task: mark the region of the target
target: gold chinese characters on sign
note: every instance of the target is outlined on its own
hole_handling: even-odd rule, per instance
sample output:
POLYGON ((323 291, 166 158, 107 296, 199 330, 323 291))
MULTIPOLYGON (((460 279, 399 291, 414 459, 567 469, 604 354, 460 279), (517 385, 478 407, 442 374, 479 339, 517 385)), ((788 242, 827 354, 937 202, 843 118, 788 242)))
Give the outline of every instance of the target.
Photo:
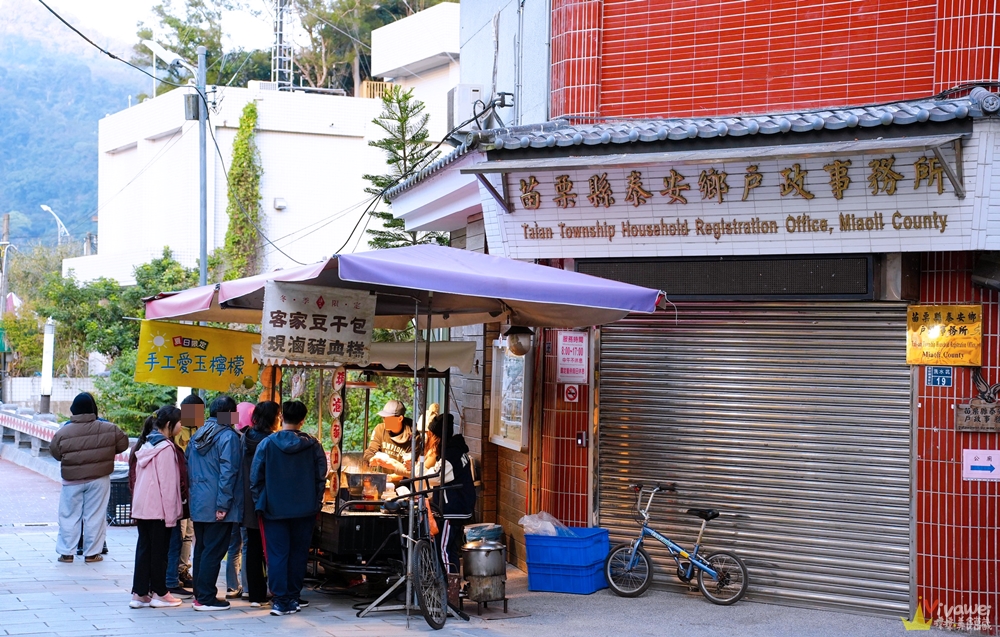
MULTIPOLYGON (((781 196, 794 196, 809 200, 816 196, 809 186, 809 172, 796 162, 778 171, 775 180, 767 180, 757 164, 749 164, 745 170, 741 201, 748 201, 757 189, 776 186, 781 196)), ((645 187, 643 171, 631 170, 622 182, 613 185, 606 172, 592 175, 588 179, 589 193, 586 198, 595 208, 608 208, 615 204, 614 189, 620 187, 625 191, 624 202, 638 208, 654 197, 654 193, 645 187)), ((905 177, 895 169, 896 156, 872 159, 868 163, 867 186, 872 195, 895 195, 898 183, 905 177)), ((943 169, 935 157, 921 156, 913 164, 913 189, 934 189, 939 196, 944 193, 943 169)), ((729 193, 728 174, 712 167, 701 171, 697 184, 702 199, 723 204, 729 193)), ((833 198, 840 200, 852 184, 852 161, 838 159, 822 167, 829 175, 828 183, 833 198)), ((668 198, 668 204, 688 205, 688 198, 683 193, 691 188, 685 177, 674 168, 670 168, 668 174, 662 178, 664 187, 658 194, 668 198)), ((522 209, 539 210, 544 202, 542 194, 536 188, 542 184, 534 174, 517 182, 522 209)), ((576 207, 577 195, 569 175, 555 175, 553 183, 555 194, 551 199, 556 206, 563 209, 576 207)))
POLYGON ((907 364, 915 365, 980 366, 982 355, 982 305, 908 306, 907 333, 907 364))

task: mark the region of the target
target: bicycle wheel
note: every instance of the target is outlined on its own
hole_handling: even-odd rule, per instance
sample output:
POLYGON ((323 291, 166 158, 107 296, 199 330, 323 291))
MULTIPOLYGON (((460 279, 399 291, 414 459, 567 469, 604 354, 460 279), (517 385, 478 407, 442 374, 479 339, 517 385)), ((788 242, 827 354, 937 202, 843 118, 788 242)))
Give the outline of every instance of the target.
POLYGON ((748 571, 742 560, 733 553, 725 552, 717 552, 705 558, 705 562, 718 574, 718 579, 714 579, 703 570, 699 569, 697 578, 699 588, 704 596, 713 603, 720 605, 731 605, 740 600, 745 594, 749 584, 748 571))
POLYGON ((643 594, 649 587, 652 581, 652 562, 647 552, 642 547, 638 548, 635 563, 632 568, 628 568, 632 553, 632 545, 625 543, 613 547, 605 561, 604 570, 605 576, 609 586, 613 592, 622 597, 637 597, 643 594))
POLYGON ((445 577, 433 545, 426 539, 421 539, 414 544, 413 553, 414 564, 413 571, 416 577, 415 586, 419 607, 429 626, 436 630, 442 629, 445 624, 447 613, 447 586, 445 577))

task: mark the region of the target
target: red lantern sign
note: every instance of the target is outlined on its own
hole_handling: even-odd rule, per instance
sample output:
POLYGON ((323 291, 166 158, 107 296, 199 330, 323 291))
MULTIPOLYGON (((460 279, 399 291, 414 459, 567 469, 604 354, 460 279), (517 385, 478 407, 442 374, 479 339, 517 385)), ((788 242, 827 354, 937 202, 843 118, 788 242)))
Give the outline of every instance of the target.
POLYGON ((333 380, 333 389, 339 392, 343 388, 346 382, 347 373, 345 367, 339 367, 334 371, 333 380))
POLYGON ((339 444, 342 436, 342 425, 339 419, 334 419, 331 425, 330 429, 330 433, 331 443, 335 445, 339 444))
POLYGON ((338 419, 343 412, 343 398, 338 394, 336 394, 331 397, 329 404, 329 410, 331 418, 338 419))

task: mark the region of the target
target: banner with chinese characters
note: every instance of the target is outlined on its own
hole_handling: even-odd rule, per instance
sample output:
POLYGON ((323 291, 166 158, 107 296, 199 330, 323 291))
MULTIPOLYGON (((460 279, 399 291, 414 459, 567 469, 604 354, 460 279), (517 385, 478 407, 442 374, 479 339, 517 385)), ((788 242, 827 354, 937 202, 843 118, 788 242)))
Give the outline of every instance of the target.
POLYGON ((147 320, 141 322, 136 369, 134 376, 135 381, 174 386, 181 386, 220 391, 232 391, 235 387, 252 388, 258 377, 260 366, 252 361, 251 346, 260 342, 260 334, 191 325, 147 320))
POLYGON ((918 365, 980 366, 982 355, 982 305, 908 306, 907 335, 907 364, 918 365))
MULTIPOLYGON (((549 171, 513 172, 506 176, 512 212, 497 214, 497 223, 487 223, 490 243, 504 246, 504 256, 512 258, 568 257, 573 258, 664 256, 719 256, 800 253, 860 253, 974 249, 973 198, 959 198, 935 154, 922 150, 851 152, 830 156, 729 160, 706 163, 674 163, 549 171)), ((954 150, 944 145, 945 161, 954 162, 954 150)))
POLYGON ((368 365, 375 310, 376 296, 365 291, 277 282, 266 282, 262 322, 261 353, 274 356, 281 356, 289 360, 318 364, 337 363, 368 365))

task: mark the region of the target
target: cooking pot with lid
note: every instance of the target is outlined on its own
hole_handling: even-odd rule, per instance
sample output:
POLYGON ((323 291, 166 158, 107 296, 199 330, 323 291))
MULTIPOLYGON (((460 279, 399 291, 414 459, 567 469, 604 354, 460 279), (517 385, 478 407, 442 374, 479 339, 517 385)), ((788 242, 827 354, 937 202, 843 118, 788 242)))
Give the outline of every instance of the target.
POLYGON ((501 543, 490 540, 477 540, 466 544, 462 547, 464 572, 467 577, 483 577, 506 576, 506 547, 501 543))

